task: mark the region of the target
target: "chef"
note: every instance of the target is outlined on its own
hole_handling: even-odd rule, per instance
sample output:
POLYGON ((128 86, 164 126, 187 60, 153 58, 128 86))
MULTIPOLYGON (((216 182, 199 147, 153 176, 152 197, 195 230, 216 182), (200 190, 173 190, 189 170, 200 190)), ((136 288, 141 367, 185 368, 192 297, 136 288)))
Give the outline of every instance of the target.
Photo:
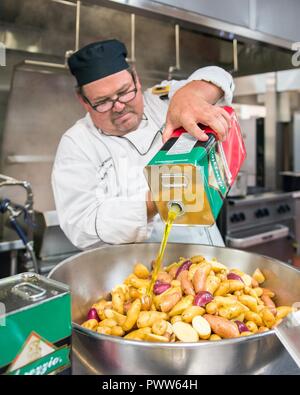
MULTIPOLYGON (((181 126, 198 139, 204 141, 208 138, 197 124, 206 124, 216 131, 220 139, 224 140, 230 124, 229 116, 219 105, 230 105, 234 87, 232 77, 224 70, 215 66, 201 68, 195 71, 187 80, 162 82, 159 89, 148 89, 143 93, 140 81, 136 71, 126 62, 127 50, 123 43, 114 39, 90 44, 78 50, 68 60, 69 67, 77 82, 77 97, 86 111, 86 115, 75 123, 62 137, 57 151, 52 174, 52 182, 57 212, 61 228, 73 244, 81 249, 94 248, 104 243, 115 244, 155 241, 161 241, 164 226, 158 214, 150 193, 143 171, 145 166, 170 136, 173 130, 181 126), (169 93, 162 95, 156 95, 162 89, 169 93)), ((168 241, 207 244, 224 245, 218 229, 215 225, 209 228, 201 227, 173 227, 168 241)))

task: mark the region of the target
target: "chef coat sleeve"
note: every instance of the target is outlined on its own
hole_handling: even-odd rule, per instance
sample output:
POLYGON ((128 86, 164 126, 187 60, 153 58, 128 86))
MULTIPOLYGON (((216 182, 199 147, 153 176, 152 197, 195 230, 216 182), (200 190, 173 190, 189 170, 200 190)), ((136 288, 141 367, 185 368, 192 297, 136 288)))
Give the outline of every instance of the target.
POLYGON ((230 105, 232 101, 234 89, 234 84, 232 76, 228 72, 221 68, 217 66, 209 66, 198 69, 194 72, 190 76, 187 80, 182 80, 178 81, 172 80, 170 86, 169 98, 171 99, 177 90, 193 80, 202 80, 210 82, 219 87, 223 90, 224 94, 223 98, 221 98, 217 104, 230 105))
POLYGON ((61 141, 58 149, 52 173, 52 184, 60 226, 66 235, 75 246, 81 249, 91 248, 100 241, 111 244, 118 244, 144 241, 150 236, 152 229, 151 223, 147 224, 147 212, 144 191, 138 192, 129 199, 118 195, 117 190, 110 185, 113 178, 113 169, 107 166, 107 173, 99 173, 99 166, 93 163, 90 159, 72 139, 64 136, 61 141))

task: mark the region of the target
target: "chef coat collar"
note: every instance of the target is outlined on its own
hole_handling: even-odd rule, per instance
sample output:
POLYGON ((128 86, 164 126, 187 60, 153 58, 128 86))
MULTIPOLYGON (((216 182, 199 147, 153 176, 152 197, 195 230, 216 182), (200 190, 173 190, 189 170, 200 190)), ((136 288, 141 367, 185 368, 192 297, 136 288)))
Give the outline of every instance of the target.
POLYGON ((152 145, 158 134, 162 135, 162 129, 157 130, 156 126, 149 118, 142 121, 138 128, 138 129, 123 136, 120 136, 120 138, 125 139, 130 142, 131 145, 137 150, 140 155, 146 155, 149 151, 151 149, 152 145))
POLYGON ((102 135, 114 138, 125 139, 135 148, 140 155, 146 155, 149 151, 151 149, 152 145, 158 134, 162 135, 162 128, 158 129, 154 122, 151 121, 150 117, 146 114, 147 119, 142 120, 138 128, 138 129, 123 136, 110 136, 102 132, 101 129, 97 129, 94 125, 89 113, 87 113, 87 118, 88 122, 92 124, 95 130, 96 130, 102 135))

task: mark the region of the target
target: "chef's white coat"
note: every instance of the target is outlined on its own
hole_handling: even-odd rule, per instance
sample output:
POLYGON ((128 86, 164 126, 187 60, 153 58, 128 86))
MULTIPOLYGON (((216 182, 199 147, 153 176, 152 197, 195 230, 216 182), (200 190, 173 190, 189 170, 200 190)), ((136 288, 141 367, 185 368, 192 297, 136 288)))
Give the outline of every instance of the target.
MULTIPOLYGON (((66 235, 74 245, 81 249, 96 247, 104 243, 116 244, 151 241, 161 241, 164 226, 158 214, 148 223, 145 197, 148 186, 143 171, 144 167, 162 146, 162 135, 160 129, 165 122, 169 100, 163 100, 151 93, 150 89, 144 93, 144 117, 138 129, 121 137, 106 135, 94 126, 89 114, 82 118, 63 135, 57 151, 52 174, 52 183, 57 211, 60 225, 66 235)), ((212 66, 199 69, 186 80, 180 81, 172 81, 169 96, 170 100, 177 89, 192 80, 203 80, 212 82, 224 90, 224 98, 216 104, 225 105, 231 103, 234 86, 232 78, 227 72, 217 66, 212 66)), ((216 225, 208 228, 202 227, 173 227, 168 241, 173 242, 225 245, 216 225)))

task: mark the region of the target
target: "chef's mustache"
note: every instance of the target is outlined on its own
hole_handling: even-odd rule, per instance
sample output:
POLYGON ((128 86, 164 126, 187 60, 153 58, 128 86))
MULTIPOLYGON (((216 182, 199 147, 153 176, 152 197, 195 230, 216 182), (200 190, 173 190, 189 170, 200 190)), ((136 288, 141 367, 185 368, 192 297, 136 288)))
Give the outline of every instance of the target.
POLYGON ((121 116, 122 116, 128 113, 132 112, 133 111, 129 108, 126 109, 126 108, 121 111, 122 112, 113 113, 112 117, 112 121, 113 121, 120 117, 121 116))

